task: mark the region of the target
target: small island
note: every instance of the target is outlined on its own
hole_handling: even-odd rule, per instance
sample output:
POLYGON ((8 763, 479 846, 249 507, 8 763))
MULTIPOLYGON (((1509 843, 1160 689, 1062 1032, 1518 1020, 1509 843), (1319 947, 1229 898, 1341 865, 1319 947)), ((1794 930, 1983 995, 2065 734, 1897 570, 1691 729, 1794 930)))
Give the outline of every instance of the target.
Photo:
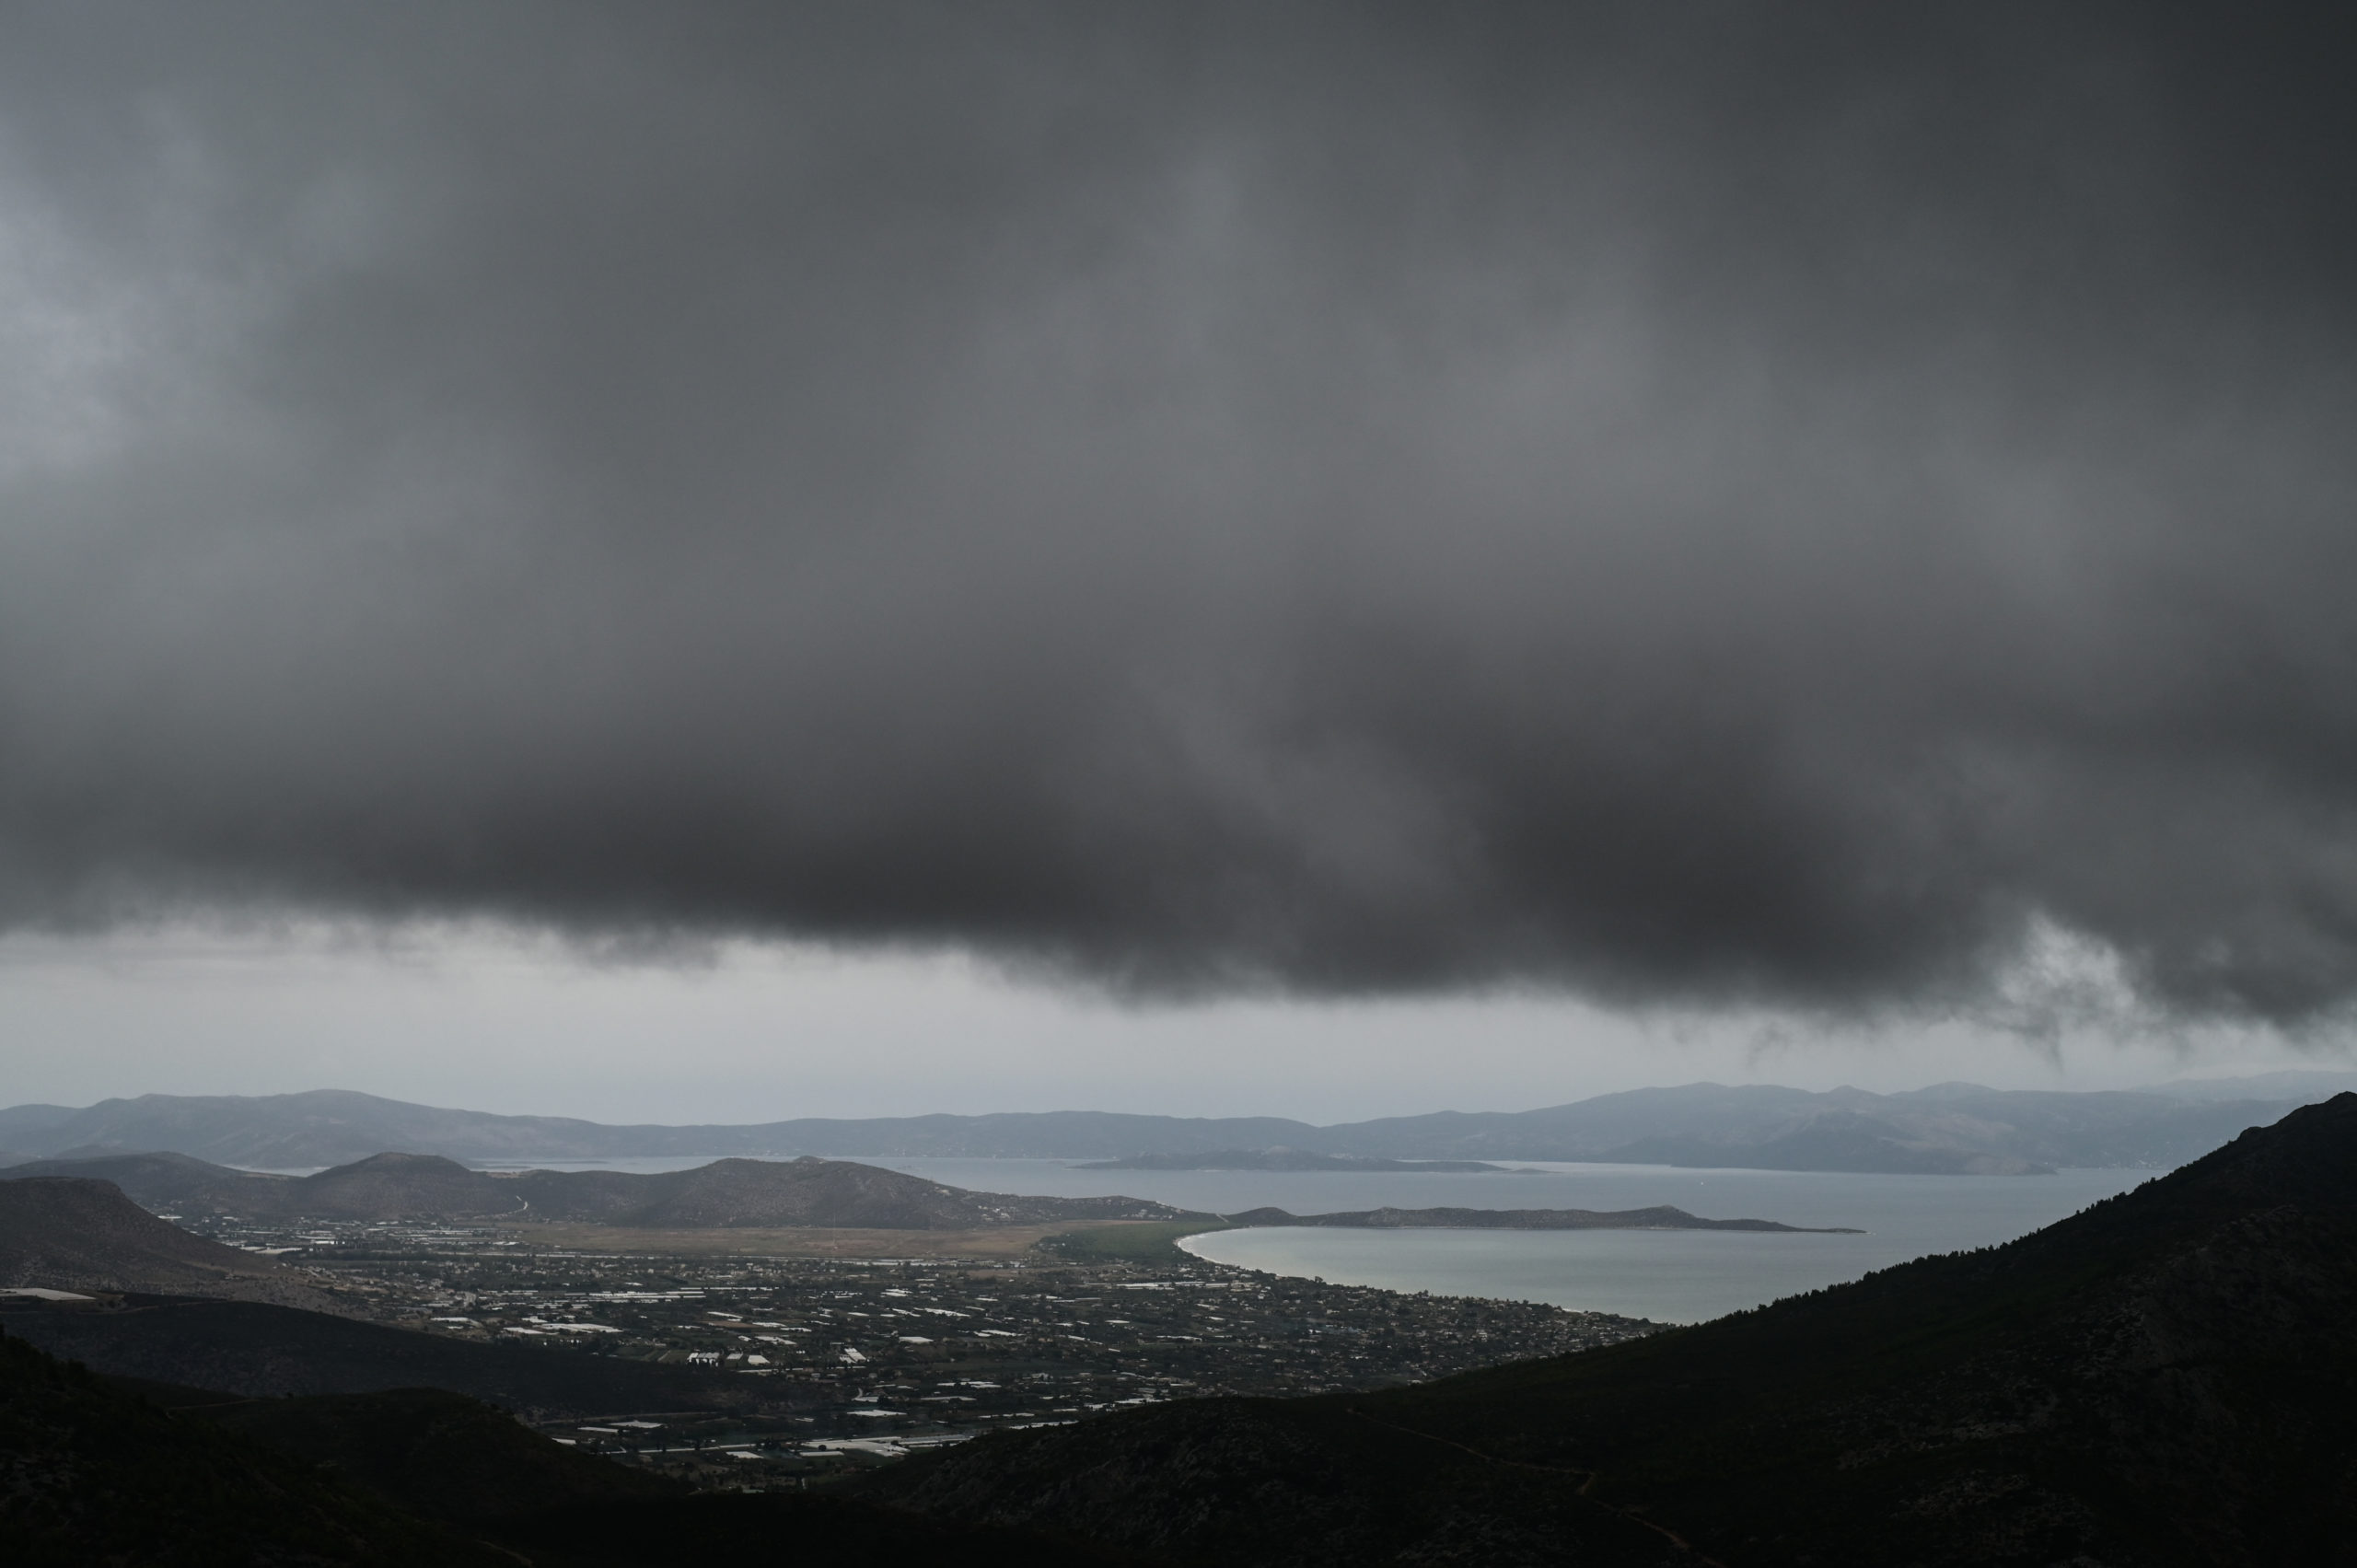
POLYGON ((1375 1210, 1298 1216, 1271 1206, 1223 1216, 1231 1227, 1309 1226, 1360 1228, 1449 1228, 1531 1230, 1665 1229, 1823 1234, 1865 1234, 1854 1227, 1802 1227, 1767 1220, 1746 1218, 1723 1220, 1703 1218, 1666 1205, 1627 1211, 1602 1212, 1575 1209, 1499 1210, 1444 1207, 1421 1209, 1379 1208, 1375 1210))
POLYGON ((1117 1170, 1209 1170, 1463 1173, 1510 1171, 1509 1167, 1487 1162, 1464 1160, 1406 1160, 1320 1153, 1280 1146, 1260 1151, 1231 1149, 1191 1154, 1148 1154, 1078 1165, 1073 1168, 1117 1170))

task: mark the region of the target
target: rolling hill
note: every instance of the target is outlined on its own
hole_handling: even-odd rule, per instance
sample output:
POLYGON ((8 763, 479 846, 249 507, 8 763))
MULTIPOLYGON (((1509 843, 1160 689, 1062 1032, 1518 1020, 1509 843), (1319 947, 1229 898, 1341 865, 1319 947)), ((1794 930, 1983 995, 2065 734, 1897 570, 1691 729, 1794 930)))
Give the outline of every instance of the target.
POLYGON ((971 1191, 870 1165, 806 1156, 784 1163, 729 1158, 689 1170, 642 1176, 622 1173, 528 1171, 508 1180, 537 1216, 655 1228, 695 1228, 790 1225, 930 1230, 1120 1220, 1172 1220, 1194 1217, 1186 1210, 1128 1197, 1057 1198, 971 1191))
POLYGON ((2244 1136, 2200 1161, 2004 1247, 1918 1260, 1855 1283, 1623 1345, 1392 1392, 1285 1401, 1213 1400, 985 1439, 898 1467, 871 1482, 877 1495, 947 1520, 1027 1525, 1188 1563, 1319 1565, 1460 1562, 1511 1568, 1576 1564, 2028 1568, 2064 1563, 2185 1568, 2340 1561, 2357 1534, 2357 1095, 2344 1095, 2244 1136))
POLYGON ((570 1221, 652 1228, 696 1228, 802 1226, 933 1230, 1081 1222, 1196 1218, 1171 1206, 1124 1197, 1062 1198, 974 1192, 881 1167, 807 1157, 784 1162, 732 1158, 685 1170, 650 1175, 610 1171, 528 1171, 511 1175, 477 1172, 442 1156, 386 1153, 300 1178, 243 1172, 180 1156, 153 1154, 45 1161, 0 1171, 0 1194, 17 1182, 79 1179, 113 1182, 151 1212, 259 1217, 377 1220, 414 1217, 570 1221))
MULTIPOLYGON (((0 1173, 0 1192, 17 1179, 56 1181, 75 1171, 113 1180, 151 1209, 285 1218, 389 1219, 416 1217, 570 1221, 658 1229, 795 1226, 936 1230, 1068 1223, 1182 1222, 1222 1218, 1124 1197, 1071 1199, 973 1192, 880 1167, 807 1157, 786 1163, 730 1159, 683 1171, 649 1175, 604 1171, 487 1174, 435 1156, 387 1154, 301 1179, 239 1172, 178 1156, 144 1156, 49 1162, 0 1173)), ((1760 1219, 1705 1220, 1671 1206, 1620 1212, 1556 1209, 1398 1208, 1301 1215, 1268 1207, 1224 1217, 1231 1225, 1383 1228, 1438 1227, 1532 1229, 1659 1228, 1786 1231, 1801 1228, 1760 1219)))

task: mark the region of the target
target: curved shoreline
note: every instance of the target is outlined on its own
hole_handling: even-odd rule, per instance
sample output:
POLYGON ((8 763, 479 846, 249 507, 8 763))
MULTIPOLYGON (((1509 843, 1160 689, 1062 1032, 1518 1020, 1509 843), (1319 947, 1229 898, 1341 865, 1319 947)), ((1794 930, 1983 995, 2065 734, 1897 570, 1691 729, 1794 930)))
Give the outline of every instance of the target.
POLYGON ((1773 1221, 1747 1218, 1715 1220, 1698 1216, 1670 1205, 1622 1211, 1572 1209, 1501 1210, 1450 1207, 1407 1209, 1393 1207, 1297 1216, 1281 1208, 1266 1207, 1219 1216, 1237 1228, 1321 1227, 1330 1228, 1570 1231, 1574 1230, 1695 1230, 1820 1234, 1866 1234, 1856 1227, 1802 1227, 1773 1221))

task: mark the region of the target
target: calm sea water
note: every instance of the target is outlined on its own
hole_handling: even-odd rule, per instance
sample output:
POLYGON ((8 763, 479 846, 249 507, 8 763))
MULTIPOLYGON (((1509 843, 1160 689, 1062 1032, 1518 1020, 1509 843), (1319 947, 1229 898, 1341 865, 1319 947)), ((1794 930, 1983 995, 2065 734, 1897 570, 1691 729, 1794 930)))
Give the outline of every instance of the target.
MULTIPOLYGON (((1272 1205, 1301 1214, 1392 1206, 1624 1210, 1666 1203, 1709 1218, 1763 1218, 1793 1225, 1855 1227, 1862 1235, 1640 1231, 1542 1232, 1243 1229, 1189 1239, 1187 1249, 1208 1260, 1280 1273, 1400 1290, 1535 1300, 1668 1322, 1694 1322, 1835 1283, 1916 1257, 2007 1241, 2152 1178, 2152 1170, 2074 1169, 2046 1177, 1910 1177, 1526 1162, 1517 1171, 1497 1173, 1102 1171, 1059 1160, 859 1156, 867 1162, 974 1191, 1073 1197, 1120 1193, 1219 1214, 1272 1205)), ((706 1164, 711 1156, 543 1163, 544 1167, 663 1171, 706 1164)))
POLYGON ((1186 1249, 1211 1260, 1292 1275, 1401 1290, 1534 1300, 1667 1322, 1694 1322, 1861 1275, 1916 1257, 2007 1241, 2153 1178, 2149 1169, 2073 1169, 2045 1177, 1914 1177, 1533 1163, 1526 1173, 1187 1172, 1092 1171, 1052 1161, 877 1158, 870 1162, 973 1190, 1071 1196, 1117 1192, 1221 1214, 1273 1204, 1299 1214, 1393 1206, 1624 1210, 1666 1203, 1709 1218, 1765 1218, 1793 1225, 1854 1227, 1864 1235, 1652 1231, 1534 1232, 1253 1228, 1189 1238, 1186 1249))

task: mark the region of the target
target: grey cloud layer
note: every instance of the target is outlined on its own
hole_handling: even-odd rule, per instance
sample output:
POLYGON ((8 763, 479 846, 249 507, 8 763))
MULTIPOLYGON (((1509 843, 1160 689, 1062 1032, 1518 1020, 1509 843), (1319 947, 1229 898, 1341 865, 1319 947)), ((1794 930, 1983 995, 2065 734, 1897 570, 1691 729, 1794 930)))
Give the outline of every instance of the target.
POLYGON ((2357 992, 2357 668, 2352 668, 2351 126, 2330 11, 2073 6, 24 6, 0 88, 0 919, 102 920, 175 900, 495 915, 568 925, 959 942, 1132 985, 1383 990, 1535 981, 1611 997, 1832 1005, 1969 1002, 2041 919, 2108 943, 2151 998, 2191 1012, 2314 1018, 2357 992))

